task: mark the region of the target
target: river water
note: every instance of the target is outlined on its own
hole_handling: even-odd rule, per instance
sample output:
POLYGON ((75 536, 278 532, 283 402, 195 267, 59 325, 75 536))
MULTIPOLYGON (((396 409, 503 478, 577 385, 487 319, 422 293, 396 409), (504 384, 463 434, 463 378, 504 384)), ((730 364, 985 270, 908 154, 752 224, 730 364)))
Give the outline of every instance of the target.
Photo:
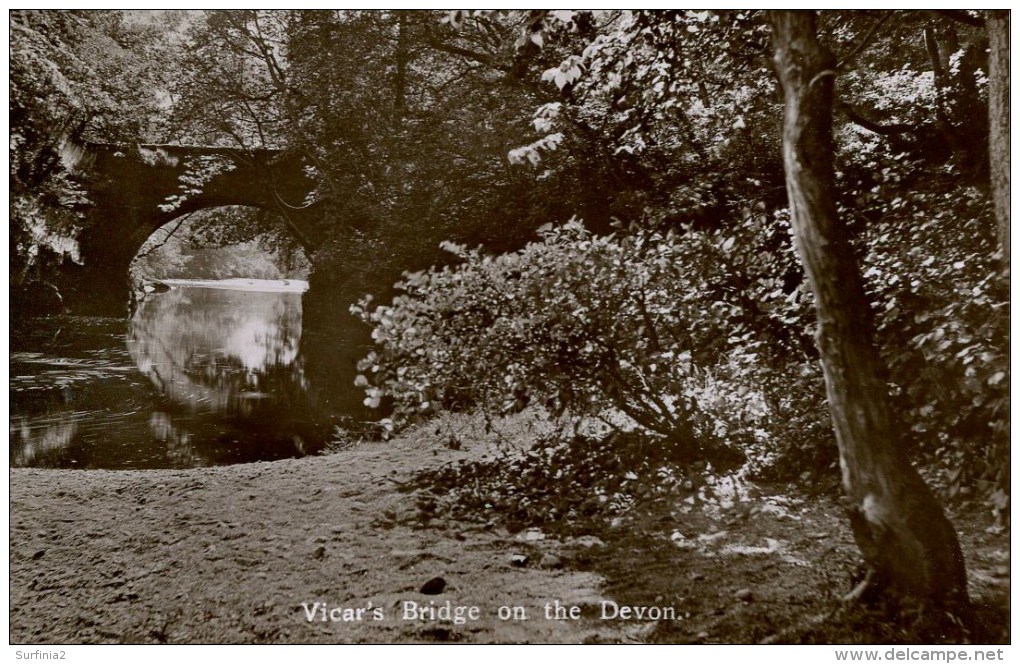
POLYGON ((302 282, 267 282, 232 280, 225 282, 176 282, 172 291, 148 294, 131 319, 60 317, 35 320, 30 330, 13 330, 10 363, 10 464, 15 467, 98 468, 185 468, 297 457, 320 452, 333 433, 332 421, 309 379, 302 344, 302 282))

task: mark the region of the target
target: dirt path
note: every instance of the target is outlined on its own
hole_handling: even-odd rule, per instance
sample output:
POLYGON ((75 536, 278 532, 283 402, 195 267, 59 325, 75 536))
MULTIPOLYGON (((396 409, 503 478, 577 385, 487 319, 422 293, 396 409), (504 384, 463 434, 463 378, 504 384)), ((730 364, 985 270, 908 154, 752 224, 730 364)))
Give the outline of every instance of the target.
MULTIPOLYGON (((626 638, 627 624, 613 621, 552 621, 541 618, 543 604, 558 599, 579 605, 597 602, 602 579, 592 573, 512 566, 511 557, 524 543, 497 527, 457 530, 416 529, 414 496, 395 489, 417 469, 479 452, 453 450, 417 438, 384 444, 367 444, 326 457, 185 471, 63 471, 20 469, 11 470, 11 641, 77 643, 161 642, 178 643, 501 642, 565 643, 626 638), (404 601, 441 608, 448 600, 455 606, 479 606, 479 618, 457 625, 447 620, 404 620, 404 601), (358 612, 332 611, 340 621, 323 620, 317 601, 329 608, 366 608, 361 620, 342 621, 358 612), (529 620, 498 620, 499 606, 524 606, 529 620), (423 583, 438 575, 448 583, 440 595, 419 594, 423 583), (374 620, 371 609, 382 608, 383 621, 374 620), (314 613, 309 622, 303 603, 314 613)), ((556 547, 552 539, 535 544, 556 547)))

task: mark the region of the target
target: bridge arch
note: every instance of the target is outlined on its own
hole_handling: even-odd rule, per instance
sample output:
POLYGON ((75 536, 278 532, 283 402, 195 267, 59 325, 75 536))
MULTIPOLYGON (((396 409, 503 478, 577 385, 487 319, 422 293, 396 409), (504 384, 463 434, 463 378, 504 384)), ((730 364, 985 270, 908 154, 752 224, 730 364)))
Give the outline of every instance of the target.
POLYGON ((141 289, 155 280, 180 278, 209 279, 227 277, 275 278, 270 275, 287 275, 278 278, 308 279, 311 264, 308 252, 298 242, 290 241, 285 247, 276 239, 265 243, 265 235, 272 234, 275 239, 288 233, 276 212, 262 213, 260 209, 248 206, 227 206, 202 209, 180 216, 152 233, 139 248, 130 265, 130 281, 136 297, 141 289))
POLYGON ((254 207, 278 213, 300 244, 310 253, 316 243, 314 228, 319 210, 303 204, 314 188, 300 159, 279 150, 243 150, 220 147, 171 145, 124 145, 94 143, 65 147, 64 160, 81 183, 88 201, 84 208, 86 220, 78 238, 80 264, 65 263, 58 285, 67 307, 79 314, 124 315, 130 298, 129 266, 147 239, 160 228, 187 214, 210 208, 236 205, 254 207))

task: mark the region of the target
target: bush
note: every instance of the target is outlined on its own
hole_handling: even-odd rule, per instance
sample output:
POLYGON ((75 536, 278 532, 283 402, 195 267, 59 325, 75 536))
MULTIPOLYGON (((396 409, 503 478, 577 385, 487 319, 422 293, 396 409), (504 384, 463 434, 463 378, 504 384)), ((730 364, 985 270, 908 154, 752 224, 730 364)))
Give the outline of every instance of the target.
POLYGON ((370 407, 392 399, 396 426, 440 409, 479 407, 491 413, 513 413, 531 404, 541 405, 553 416, 605 418, 609 412, 622 413, 642 429, 671 444, 681 460, 733 458, 733 451, 726 443, 764 415, 753 380, 757 358, 748 337, 733 333, 746 328, 740 320, 745 312, 709 280, 735 240, 698 234, 680 236, 649 232, 622 237, 593 235, 577 221, 541 229, 542 240, 515 253, 494 256, 452 245, 445 246, 463 261, 460 265, 406 275, 392 304, 369 311, 365 301, 353 311, 374 326, 373 337, 379 347, 361 363, 358 383, 366 389, 370 407))
POLYGON ((934 470, 941 471, 950 497, 976 493, 1001 513, 1009 506, 1009 287, 999 273, 993 223, 985 196, 977 189, 958 189, 945 192, 923 191, 898 199, 883 222, 869 229, 865 267, 876 305, 876 325, 881 349, 890 369, 890 377, 913 453, 934 470))
MULTIPOLYGON (((751 457, 751 468, 760 479, 800 481, 828 489, 836 483, 838 458, 812 335, 815 325, 812 301, 789 243, 785 212, 750 214, 722 230, 642 231, 623 236, 596 237, 577 222, 543 229, 541 240, 516 253, 497 256, 447 245, 462 261, 461 265, 407 275, 392 305, 356 311, 373 326, 377 349, 361 365, 369 406, 391 399, 397 426, 442 409, 479 408, 491 414, 514 412, 534 403, 555 416, 602 418, 622 413, 685 461, 713 459, 718 467, 734 446, 751 457)), ((939 475, 951 495, 979 494, 1001 513, 1008 506, 1009 448, 1008 292, 996 269, 993 229, 983 195, 948 186, 943 194, 934 186, 906 197, 869 203, 885 209, 882 221, 861 225, 856 239, 874 307, 878 346, 890 369, 890 389, 916 458, 939 475)))

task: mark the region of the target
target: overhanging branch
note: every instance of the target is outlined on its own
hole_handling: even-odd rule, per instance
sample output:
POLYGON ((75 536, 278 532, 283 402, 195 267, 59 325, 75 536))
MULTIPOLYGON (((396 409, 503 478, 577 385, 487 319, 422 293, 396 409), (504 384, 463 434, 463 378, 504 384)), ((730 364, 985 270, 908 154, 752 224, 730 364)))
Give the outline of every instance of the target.
POLYGON ((189 213, 181 217, 180 221, 175 226, 159 243, 151 247, 146 251, 137 255, 136 258, 143 258, 153 253, 164 246, 169 240, 181 227, 194 213, 189 213))
POLYGON ((898 123, 886 125, 880 124, 865 117, 848 104, 844 103, 837 104, 837 110, 843 114, 849 121, 874 133, 886 136, 895 136, 909 133, 914 135, 922 130, 921 126, 904 123, 898 123))

